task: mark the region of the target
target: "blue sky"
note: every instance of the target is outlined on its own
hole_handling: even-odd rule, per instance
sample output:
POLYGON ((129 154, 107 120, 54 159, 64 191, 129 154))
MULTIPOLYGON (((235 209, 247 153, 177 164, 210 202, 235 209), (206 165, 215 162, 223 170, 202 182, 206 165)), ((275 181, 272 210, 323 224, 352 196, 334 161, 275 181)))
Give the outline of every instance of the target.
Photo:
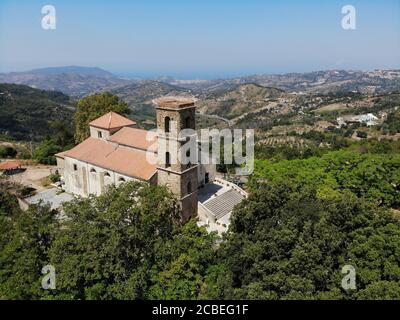
POLYGON ((181 78, 214 78, 259 73, 277 73, 300 72, 329 69, 353 69, 400 68, 400 0, 388 0, 339 1, 333 0, 280 0, 245 0, 109 0, 49 0, 45 1, 31 0, 0 0, 0 72, 19 71, 42 67, 71 65, 98 66, 120 75, 141 76, 172 75, 181 78), (357 9, 357 30, 344 30, 341 26, 341 7, 349 3, 357 9), (57 17, 56 30, 42 30, 41 25, 41 7, 47 4, 55 5, 57 17))

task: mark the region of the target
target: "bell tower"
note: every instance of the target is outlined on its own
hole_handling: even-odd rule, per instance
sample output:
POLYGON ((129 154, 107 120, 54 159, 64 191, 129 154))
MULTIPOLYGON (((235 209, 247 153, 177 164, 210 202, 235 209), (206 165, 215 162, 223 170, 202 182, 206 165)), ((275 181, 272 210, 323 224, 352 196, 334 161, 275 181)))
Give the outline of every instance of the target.
POLYGON ((195 109, 194 100, 180 97, 164 97, 155 100, 157 121, 158 151, 158 161, 157 174, 158 184, 167 186, 177 197, 181 203, 182 217, 182 221, 186 222, 189 218, 197 216, 198 196, 198 165, 197 161, 189 162, 182 159, 190 157, 190 152, 193 148, 188 151, 188 145, 191 137, 182 134, 182 130, 187 129, 195 130, 195 109))

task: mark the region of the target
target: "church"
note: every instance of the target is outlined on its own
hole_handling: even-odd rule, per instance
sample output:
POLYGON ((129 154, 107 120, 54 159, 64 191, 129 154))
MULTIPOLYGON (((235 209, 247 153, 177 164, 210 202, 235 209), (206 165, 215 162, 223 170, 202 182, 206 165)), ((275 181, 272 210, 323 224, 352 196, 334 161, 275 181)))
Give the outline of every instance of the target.
POLYGON ((138 127, 136 122, 113 112, 108 113, 89 123, 90 131, 90 137, 70 150, 56 154, 58 168, 63 178, 65 191, 74 194, 85 197, 91 194, 98 195, 102 193, 108 185, 113 184, 117 185, 126 181, 144 181, 149 183, 167 186, 180 201, 183 221, 196 216, 198 208, 198 190, 208 184, 214 181, 216 170, 214 164, 190 163, 180 162, 182 146, 188 141, 179 134, 185 129, 196 129, 195 116, 195 105, 192 99, 176 97, 164 97, 155 100, 156 108, 157 132, 144 130, 138 127))

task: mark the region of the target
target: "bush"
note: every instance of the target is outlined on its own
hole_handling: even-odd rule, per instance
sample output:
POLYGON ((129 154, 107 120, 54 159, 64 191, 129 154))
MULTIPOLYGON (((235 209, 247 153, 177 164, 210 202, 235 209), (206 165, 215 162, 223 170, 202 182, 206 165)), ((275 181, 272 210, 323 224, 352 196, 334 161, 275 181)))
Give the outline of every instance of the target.
POLYGON ((54 155, 59 152, 63 149, 53 141, 48 139, 45 139, 40 145, 37 149, 34 154, 34 159, 43 164, 53 165, 56 164, 56 159, 54 155))
POLYGON ((13 147, 9 146, 1 146, 0 149, 0 158, 15 158, 15 157, 17 154, 17 152, 13 147))
POLYGON ((36 189, 35 189, 31 187, 24 187, 19 190, 18 189, 17 195, 20 197, 24 197, 22 198, 29 197, 35 194, 36 189))
POLYGON ((357 137, 364 139, 367 138, 368 134, 366 132, 362 131, 357 131, 357 137))
POLYGON ((56 183, 56 182, 60 181, 60 175, 56 173, 53 174, 52 173, 49 177, 49 179, 52 183, 56 183))

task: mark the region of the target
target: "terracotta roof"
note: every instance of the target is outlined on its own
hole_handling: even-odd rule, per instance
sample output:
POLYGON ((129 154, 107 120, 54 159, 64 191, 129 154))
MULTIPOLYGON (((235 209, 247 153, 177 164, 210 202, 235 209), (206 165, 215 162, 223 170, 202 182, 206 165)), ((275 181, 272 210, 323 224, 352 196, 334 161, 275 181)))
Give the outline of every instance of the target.
POLYGON ((64 159, 65 153, 68 151, 62 151, 64 152, 60 152, 56 154, 55 153, 55 157, 61 158, 64 159))
POLYGON ((153 152, 157 152, 157 133, 153 131, 149 131, 141 129, 126 127, 124 127, 111 136, 109 140, 123 145, 144 150, 148 150, 153 152))
POLYGON ((113 171, 132 177, 138 178, 144 180, 148 180, 153 176, 156 171, 156 162, 157 158, 155 154, 140 150, 121 146, 116 146, 112 143, 107 142, 103 140, 90 137, 72 149, 64 153, 64 157, 69 157, 113 171))
POLYGON ((0 170, 9 170, 16 169, 21 167, 21 162, 16 160, 9 160, 11 161, 7 161, 0 163, 0 170))
POLYGON ((137 123, 133 121, 114 112, 110 112, 96 119, 89 123, 90 126, 93 126, 104 129, 112 129, 119 128, 127 126, 135 125, 137 123))

